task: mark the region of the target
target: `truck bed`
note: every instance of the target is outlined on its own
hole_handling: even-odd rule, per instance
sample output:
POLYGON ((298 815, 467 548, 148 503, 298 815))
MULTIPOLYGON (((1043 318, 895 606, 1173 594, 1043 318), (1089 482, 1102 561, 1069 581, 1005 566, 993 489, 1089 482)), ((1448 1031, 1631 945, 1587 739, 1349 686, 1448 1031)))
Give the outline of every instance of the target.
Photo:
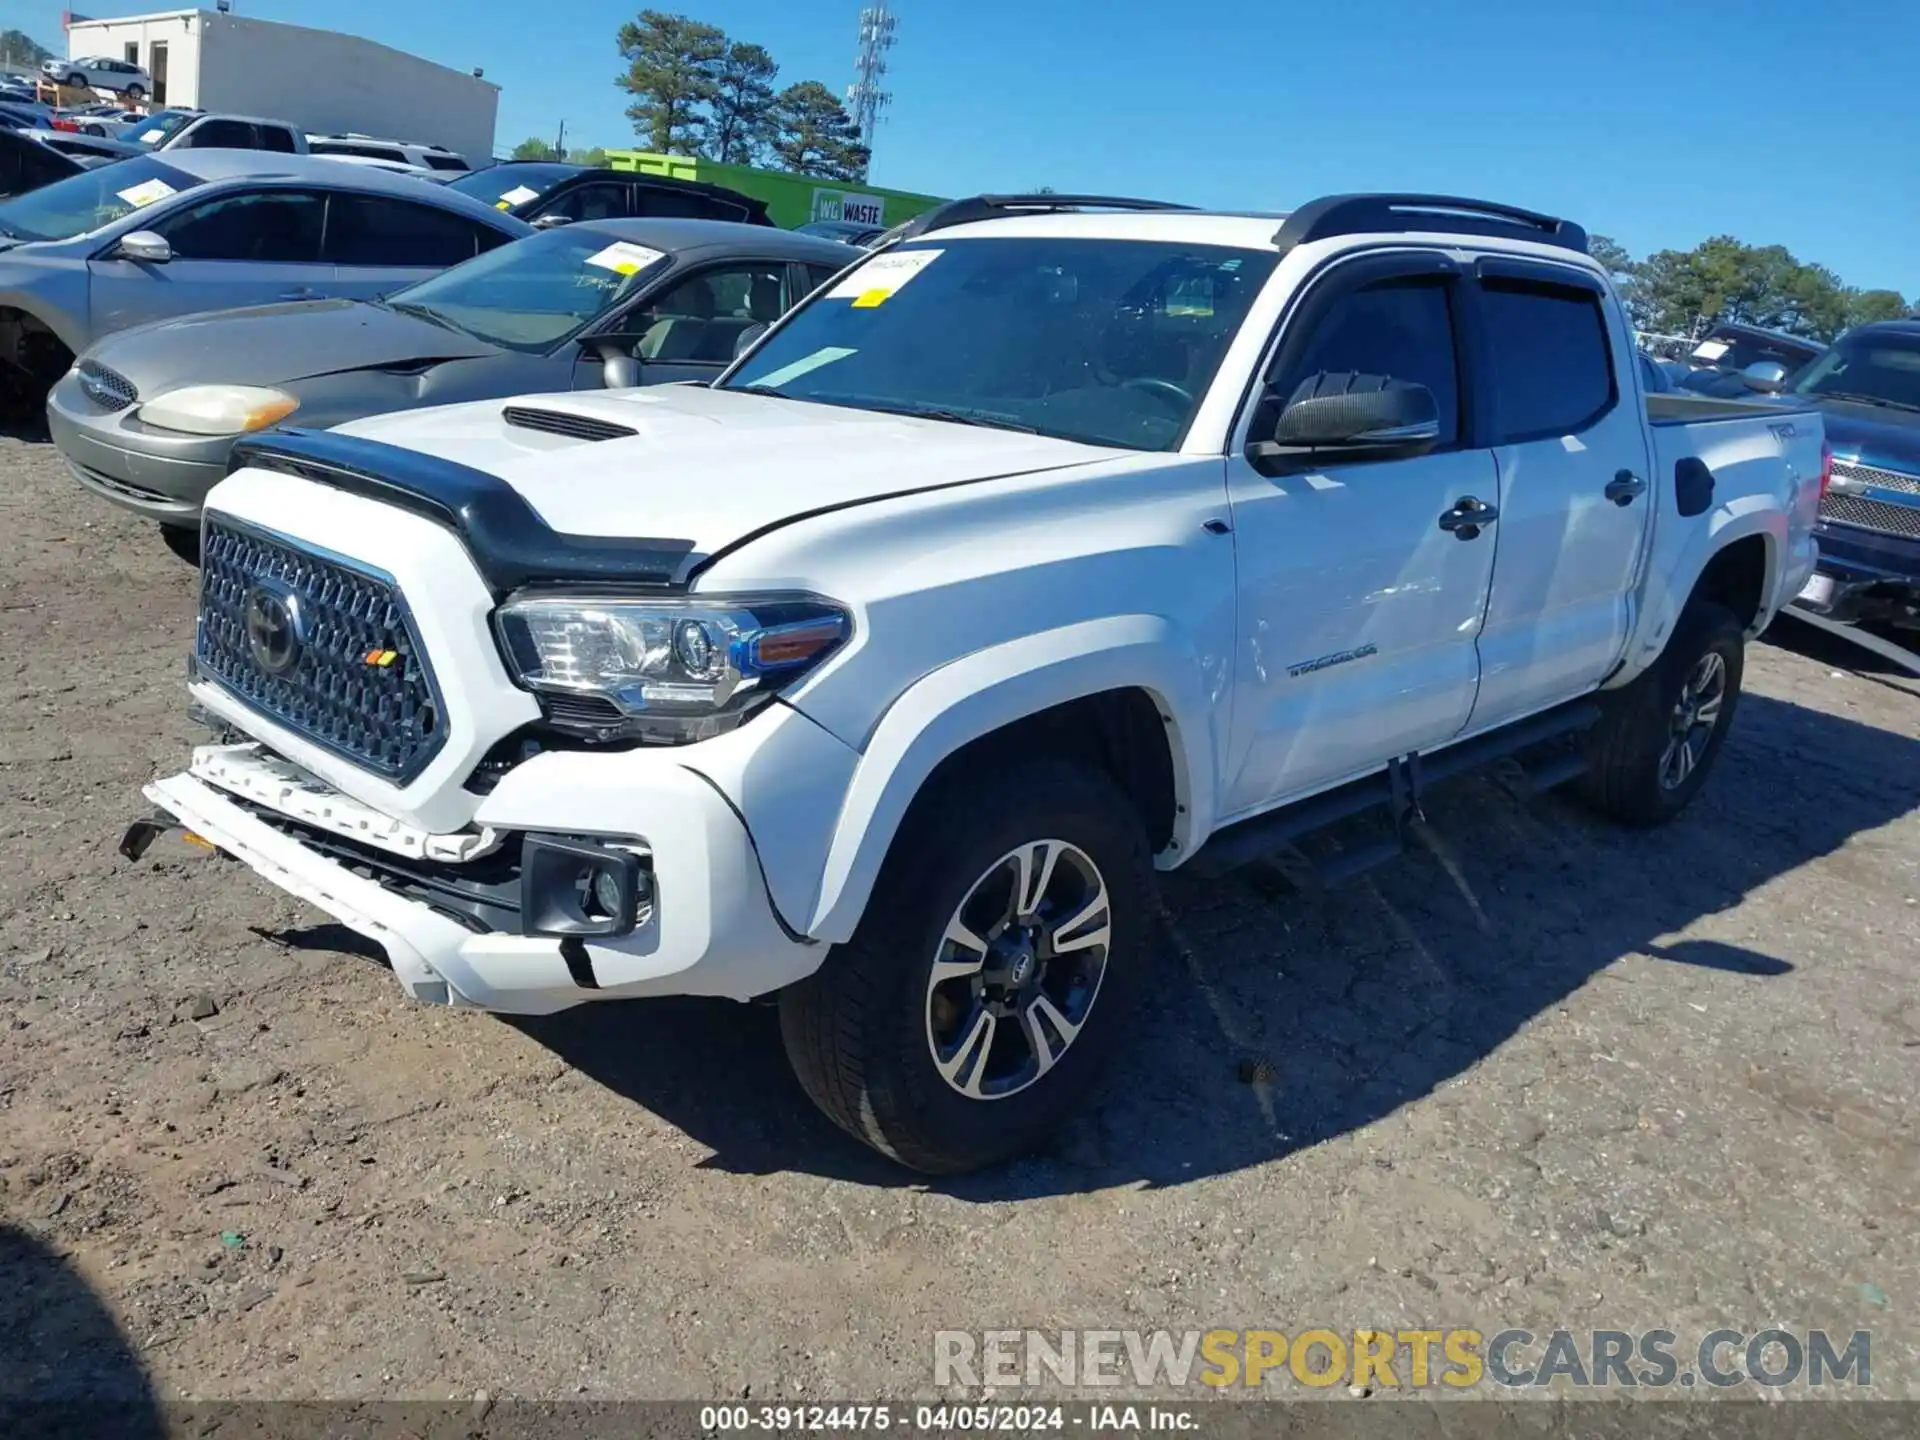
POLYGON ((1717 398, 1702 395, 1664 393, 1645 395, 1646 413, 1651 424, 1657 426, 1698 423, 1719 420, 1747 420, 1761 418, 1780 418, 1813 413, 1811 407, 1772 402, 1717 398))

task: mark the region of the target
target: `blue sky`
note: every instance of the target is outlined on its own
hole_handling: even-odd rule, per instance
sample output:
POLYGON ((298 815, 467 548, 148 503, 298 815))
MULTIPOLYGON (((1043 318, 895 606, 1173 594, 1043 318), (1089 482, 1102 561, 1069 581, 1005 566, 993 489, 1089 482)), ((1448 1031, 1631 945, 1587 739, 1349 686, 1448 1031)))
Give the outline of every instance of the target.
MULTIPOLYGON (((1278 4, 1270 0, 895 0, 901 28, 889 81, 896 102, 876 146, 875 183, 945 194, 1047 185, 1244 208, 1280 210, 1321 193, 1372 188, 1431 190, 1513 201, 1569 216, 1641 253, 1728 233, 1830 265, 1849 284, 1920 294, 1920 155, 1910 94, 1920 71, 1920 4, 1898 0, 1375 0, 1362 4, 1278 4)), ((241 13, 351 31, 463 68, 479 65, 503 86, 498 141, 505 146, 568 122, 569 143, 630 144, 612 36, 640 5, 626 0, 235 0, 241 13)), ((679 9, 767 47, 783 65, 783 82, 815 77, 842 91, 850 79, 859 0, 670 0, 658 8, 679 9)), ((0 0, 0 23, 59 45, 59 4, 0 0)), ((165 9, 166 4, 77 0, 73 8, 97 15, 165 9)))

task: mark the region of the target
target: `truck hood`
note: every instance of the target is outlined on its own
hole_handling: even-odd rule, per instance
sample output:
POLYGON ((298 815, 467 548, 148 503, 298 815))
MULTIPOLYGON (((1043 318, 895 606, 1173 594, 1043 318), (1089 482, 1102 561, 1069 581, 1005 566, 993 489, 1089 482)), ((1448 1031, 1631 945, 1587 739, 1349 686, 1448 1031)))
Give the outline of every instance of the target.
POLYGON ((1014 432, 677 384, 624 391, 538 395, 372 417, 338 426, 338 431, 457 462, 505 480, 556 532, 593 537, 671 537, 692 541, 696 555, 708 555, 747 535, 804 514, 965 483, 1093 464, 1132 452, 1014 432), (509 407, 628 428, 633 435, 588 441, 506 422, 509 407))
POLYGON ((1920 476, 1920 413, 1842 402, 1817 402, 1823 417, 1826 438, 1837 455, 1867 465, 1920 476))
POLYGON ((144 395, 156 395, 185 383, 285 384, 320 375, 360 369, 416 366, 426 362, 481 357, 499 353, 487 342, 375 304, 338 299, 274 304, 165 320, 111 334, 92 347, 87 357, 124 375, 144 395))

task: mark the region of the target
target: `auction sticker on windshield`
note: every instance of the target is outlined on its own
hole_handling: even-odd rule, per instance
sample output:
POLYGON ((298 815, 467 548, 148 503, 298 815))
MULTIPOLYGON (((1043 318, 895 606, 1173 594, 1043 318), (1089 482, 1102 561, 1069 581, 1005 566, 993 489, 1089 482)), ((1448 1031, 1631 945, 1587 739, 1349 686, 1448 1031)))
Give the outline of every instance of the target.
POLYGON ((943 254, 943 250, 898 251, 876 257, 845 278, 830 291, 827 298, 847 298, 853 300, 854 308, 874 308, 884 303, 943 254))
POLYGON ((620 275, 631 276, 664 258, 664 252, 628 242, 615 242, 586 259, 585 263, 614 271, 620 275))
POLYGON ((523 185, 503 193, 499 198, 498 208, 511 208, 537 197, 539 192, 523 185))
POLYGON ((116 192, 118 198, 135 208, 142 208, 177 193, 174 188, 161 179, 155 178, 116 192))

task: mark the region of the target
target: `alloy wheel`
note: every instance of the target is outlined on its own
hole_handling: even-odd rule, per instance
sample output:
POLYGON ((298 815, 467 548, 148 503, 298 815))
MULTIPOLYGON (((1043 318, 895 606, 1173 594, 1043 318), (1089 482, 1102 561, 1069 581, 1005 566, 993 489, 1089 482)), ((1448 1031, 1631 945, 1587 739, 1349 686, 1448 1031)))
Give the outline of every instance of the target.
POLYGON ((1721 717, 1726 697, 1727 667, 1719 651, 1708 651, 1694 666, 1682 688, 1670 715, 1668 739, 1660 761, 1659 774, 1663 790, 1678 790, 1693 774, 1705 753, 1721 717))
POLYGON ((976 880, 950 918, 931 968, 926 995, 926 1034, 935 1067, 950 1087, 971 1100, 996 1100, 1024 1091, 1057 1065, 1080 1035, 1099 992, 1111 945, 1111 911, 1106 882, 1085 851, 1063 840, 1043 838, 1006 853, 976 880))

